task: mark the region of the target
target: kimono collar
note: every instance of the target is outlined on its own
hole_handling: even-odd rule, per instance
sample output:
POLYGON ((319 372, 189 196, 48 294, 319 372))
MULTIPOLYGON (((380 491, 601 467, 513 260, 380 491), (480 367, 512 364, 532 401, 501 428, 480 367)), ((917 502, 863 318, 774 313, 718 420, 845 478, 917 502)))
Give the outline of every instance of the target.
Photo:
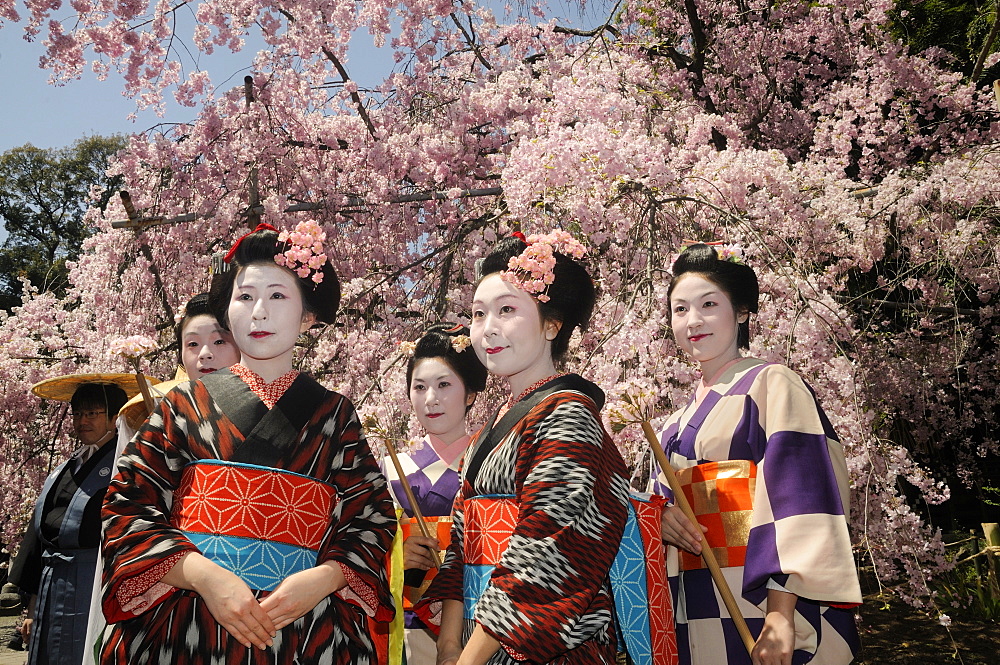
POLYGON ((428 443, 440 459, 445 462, 448 467, 452 467, 455 461, 461 458, 467 449, 470 443, 471 436, 467 434, 450 444, 446 444, 439 438, 432 434, 427 434, 428 443))

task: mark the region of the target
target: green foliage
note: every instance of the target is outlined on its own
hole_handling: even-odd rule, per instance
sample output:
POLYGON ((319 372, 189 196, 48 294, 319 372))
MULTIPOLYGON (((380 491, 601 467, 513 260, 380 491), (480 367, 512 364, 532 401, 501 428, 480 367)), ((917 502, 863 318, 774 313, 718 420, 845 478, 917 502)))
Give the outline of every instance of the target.
POLYGON ((8 235, 0 250, 0 308, 8 310, 21 303, 22 278, 27 278, 36 289, 62 294, 67 284, 66 262, 77 258, 82 243, 91 232, 85 225, 84 216, 90 204, 105 209, 110 198, 120 186, 120 177, 108 178, 105 174, 110 158, 125 146, 125 139, 119 136, 109 137, 94 136, 82 139, 64 149, 40 149, 29 144, 9 150, 0 156, 0 219, 8 235), (103 192, 95 202, 90 199, 91 189, 96 186, 103 192))
POLYGON ((980 619, 995 620, 1000 619, 1000 587, 997 576, 1000 560, 997 554, 978 550, 986 543, 981 536, 979 538, 962 540, 954 546, 949 546, 947 558, 954 564, 952 568, 931 582, 937 608, 943 612, 958 610, 980 619))
MULTIPOLYGON (((942 48, 954 57, 953 68, 967 76, 971 75, 976 61, 985 44, 997 10, 997 0, 899 0, 892 15, 891 32, 915 52, 921 52, 933 47, 942 48)), ((988 84, 1000 77, 1000 66, 995 66, 983 72, 980 84, 988 84)), ((988 54, 1000 50, 999 39, 988 46, 988 54)))

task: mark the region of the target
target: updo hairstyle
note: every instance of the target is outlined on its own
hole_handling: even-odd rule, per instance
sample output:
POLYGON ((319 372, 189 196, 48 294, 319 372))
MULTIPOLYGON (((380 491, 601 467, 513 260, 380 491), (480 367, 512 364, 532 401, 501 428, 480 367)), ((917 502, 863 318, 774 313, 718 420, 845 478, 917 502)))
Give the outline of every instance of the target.
POLYGON ((183 365, 183 330, 190 320, 201 315, 207 315, 217 319, 218 318, 209 305, 209 293, 199 293, 191 298, 183 307, 183 315, 179 321, 175 326, 175 336, 178 346, 177 355, 178 363, 183 365))
MULTIPOLYGON (((236 277, 241 270, 253 264, 280 266, 274 261, 274 257, 285 250, 285 243, 278 243, 278 232, 261 228, 241 238, 231 261, 229 270, 216 275, 212 283, 209 294, 210 311, 225 329, 229 329, 228 310, 236 277)), ((319 270, 323 276, 321 283, 317 284, 310 278, 302 278, 291 271, 299 285, 305 311, 314 314, 318 322, 333 324, 340 299, 340 284, 334 269, 328 259, 319 270)))
MULTIPOLYGON (((592 279, 584 267, 573 259, 559 252, 554 252, 556 263, 554 269, 554 280, 546 292, 549 298, 547 302, 536 301, 543 321, 560 323, 559 331, 551 344, 551 354, 554 361, 560 361, 566 353, 573 330, 577 327, 585 330, 589 323, 596 300, 596 290, 592 279)), ((508 237, 500 240, 483 260, 480 269, 479 281, 492 274, 507 271, 510 258, 518 256, 529 246, 518 237, 508 237)))
MULTIPOLYGON (((700 275, 723 290, 730 300, 737 315, 744 313, 757 313, 759 306, 759 288, 757 276, 754 270, 747 265, 720 259, 715 248, 706 244, 698 243, 689 246, 682 251, 672 266, 673 278, 667 293, 668 303, 675 287, 683 275, 691 273, 700 275)), ((744 349, 749 347, 750 335, 749 319, 738 325, 737 346, 744 349)))
POLYGON ((470 345, 459 353, 452 345, 454 338, 461 335, 469 336, 469 329, 465 326, 447 322, 442 322, 430 326, 416 342, 415 349, 407 364, 406 379, 408 393, 416 363, 425 358, 438 358, 448 365, 461 379, 467 393, 480 393, 486 388, 487 369, 479 360, 470 345))

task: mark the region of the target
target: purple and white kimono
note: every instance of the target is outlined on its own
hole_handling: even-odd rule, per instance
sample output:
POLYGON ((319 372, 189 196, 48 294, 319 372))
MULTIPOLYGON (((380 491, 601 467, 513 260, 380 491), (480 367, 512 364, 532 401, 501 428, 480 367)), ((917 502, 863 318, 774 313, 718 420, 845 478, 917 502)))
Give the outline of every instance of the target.
MULTIPOLYGON (((862 601, 848 530, 849 484, 843 448, 810 388, 790 368, 746 358, 729 367, 700 403, 693 400, 668 418, 660 433, 660 442, 681 479, 689 478, 700 523, 724 533, 716 536, 712 547, 754 637, 762 630, 768 589, 783 590, 797 595, 793 664, 849 664, 860 646, 850 606, 862 601), (732 496, 723 498, 727 486, 736 487, 732 496)), ((667 556, 681 662, 702 665, 750 664, 750 660, 707 569, 670 546, 667 556)), ((653 492, 670 496, 666 480, 657 468, 653 492)))

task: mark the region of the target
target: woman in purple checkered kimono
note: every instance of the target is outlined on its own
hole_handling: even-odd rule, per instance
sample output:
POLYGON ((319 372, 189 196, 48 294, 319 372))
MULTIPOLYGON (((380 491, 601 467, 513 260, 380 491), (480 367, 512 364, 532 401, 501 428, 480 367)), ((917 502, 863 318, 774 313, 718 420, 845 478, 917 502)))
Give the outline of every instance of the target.
MULTIPOLYGON (((439 323, 429 327, 416 342, 406 342, 400 345, 403 352, 410 355, 406 370, 408 395, 417 420, 426 434, 410 453, 399 452, 397 456, 423 516, 427 518, 450 516, 455 497, 461 485, 459 467, 470 442, 466 417, 477 396, 486 386, 487 370, 473 351, 467 326, 450 323, 439 323)), ((414 530, 403 544, 405 644, 406 663, 431 663, 436 659, 437 648, 435 635, 410 609, 410 602, 424 583, 425 571, 430 571, 435 564, 430 551, 448 544, 420 535, 414 530)), ((406 518, 413 518, 413 511, 393 463, 389 458, 384 458, 381 465, 395 500, 406 518)))
MULTIPOLYGON (((668 292, 673 333, 679 347, 700 364, 702 378, 687 404, 668 418, 660 433, 660 442, 690 497, 699 525, 692 524, 676 506, 663 511, 662 536, 670 547, 667 555, 681 663, 779 665, 807 663, 838 664, 851 662, 859 645, 851 608, 862 601, 848 530, 849 486, 843 448, 809 386, 792 369, 741 355, 749 344, 749 316, 758 310, 758 281, 753 269, 744 263, 738 247, 695 244, 684 249, 673 265, 673 281, 668 292), (749 656, 699 554, 708 541, 756 641, 749 656)), ((652 491, 670 494, 664 476, 657 470, 652 491)))

